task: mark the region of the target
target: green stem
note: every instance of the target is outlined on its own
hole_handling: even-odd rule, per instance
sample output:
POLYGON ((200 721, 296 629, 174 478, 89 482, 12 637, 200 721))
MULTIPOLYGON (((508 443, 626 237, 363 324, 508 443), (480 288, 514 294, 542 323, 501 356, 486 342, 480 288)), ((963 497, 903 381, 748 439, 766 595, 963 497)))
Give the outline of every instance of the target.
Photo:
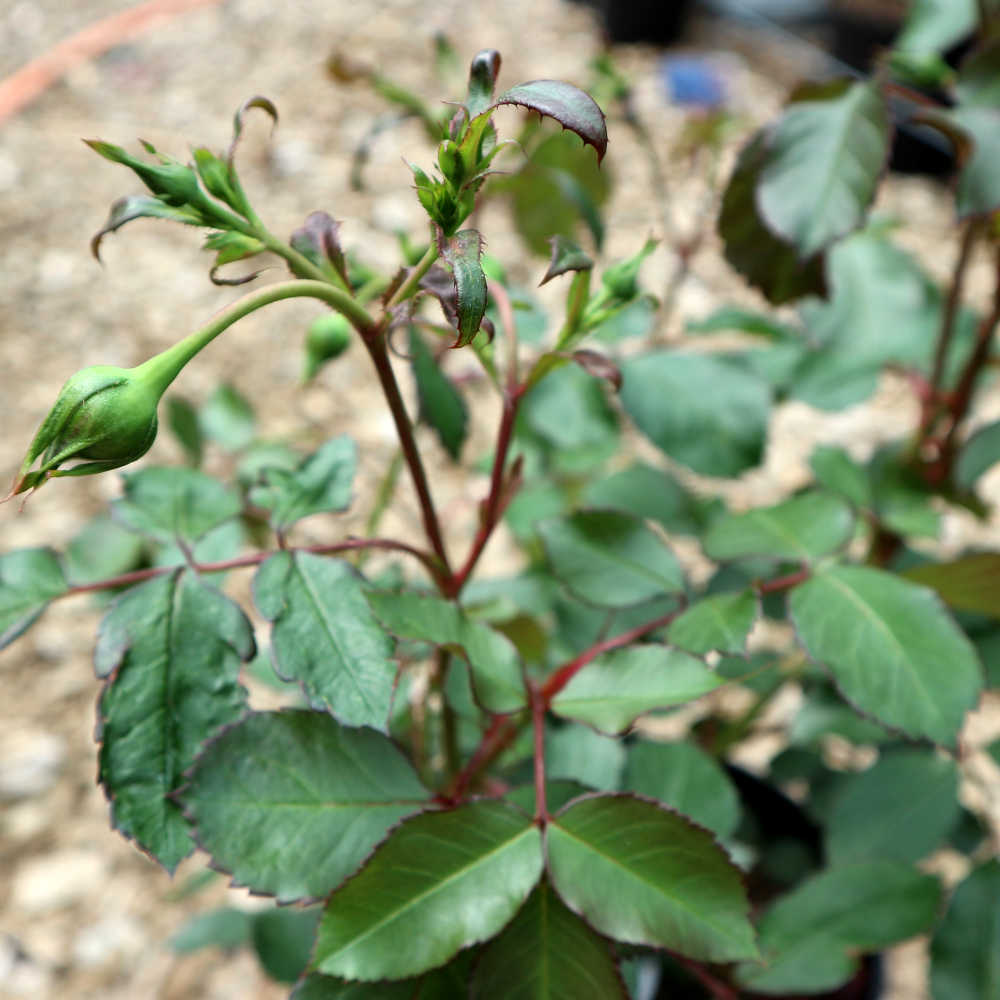
POLYGON ((386 317, 388 318, 393 307, 410 298, 416 292, 420 281, 439 257, 437 243, 433 233, 430 244, 419 262, 410 270, 404 281, 392 296, 386 306, 386 317))
POLYGON ((350 295, 324 281, 295 280, 269 286, 244 296, 220 313, 208 324, 134 369, 136 374, 148 379, 155 390, 162 394, 191 359, 220 334, 244 317, 269 304, 291 298, 308 297, 323 301, 342 314, 363 334, 367 334, 374 326, 373 318, 350 295))

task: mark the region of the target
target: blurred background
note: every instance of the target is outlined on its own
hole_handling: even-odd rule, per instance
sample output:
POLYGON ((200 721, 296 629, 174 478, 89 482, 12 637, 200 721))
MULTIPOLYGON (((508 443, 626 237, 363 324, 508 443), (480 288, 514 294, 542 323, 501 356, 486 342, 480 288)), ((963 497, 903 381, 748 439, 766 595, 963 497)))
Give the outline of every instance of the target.
MULTIPOLYGON (((889 0, 647 0, 508 0, 494 5, 443 0, 294 0, 158 0, 137 6, 117 0, 9 0, 0 7, 0 365, 0 476, 11 476, 67 375, 91 363, 134 365, 200 325, 240 292, 211 285, 197 233, 144 221, 104 240, 101 267, 87 246, 115 198, 138 191, 130 173, 97 157, 79 140, 98 137, 136 151, 139 137, 183 160, 192 144, 226 147, 234 109, 255 93, 274 100, 282 118, 272 137, 265 116, 250 117, 239 159, 244 182, 272 231, 289 234, 314 209, 343 221, 343 240, 376 268, 398 261, 398 230, 423 239, 424 223, 403 158, 428 166, 434 154, 418 122, 400 117, 348 67, 372 68, 432 101, 462 97, 468 60, 482 47, 502 52, 501 87, 545 76, 603 90, 611 139, 604 179, 590 194, 600 203, 601 233, 585 226, 581 239, 610 260, 632 254, 651 233, 665 242, 643 270, 648 285, 669 300, 656 335, 668 339, 724 302, 761 303, 722 260, 712 224, 737 147, 752 129, 773 116, 798 79, 866 68, 895 31, 906 3, 889 0), (614 75, 593 68, 601 55, 609 55, 614 75), (628 86, 615 95, 614 73, 628 86)), ((287 996, 288 988, 271 982, 249 949, 185 951, 185 938, 166 944, 193 917, 223 903, 250 912, 266 906, 207 873, 200 857, 186 862, 173 880, 108 828, 108 806, 95 782, 93 644, 100 607, 83 598, 59 602, 25 639, 0 657, 0 997, 71 1000, 258 1000, 287 996)), ((375 477, 392 455, 393 435, 359 352, 350 353, 304 391, 299 386, 303 332, 317 308, 297 301, 254 316, 211 347, 177 383, 176 391, 198 405, 225 382, 254 403, 259 424, 274 435, 351 433, 360 443, 363 476, 375 477)), ((25 504, 0 507, 0 546, 65 545, 119 488, 115 475, 53 483, 25 504)), ((936 181, 914 171, 940 171, 942 150, 929 150, 884 190, 885 209, 908 219, 900 238, 938 278, 950 272, 950 207, 936 181)), ((819 423, 804 405, 781 410, 766 463, 738 483, 746 501, 767 502, 801 483, 819 423)), ((889 379, 871 403, 823 421, 823 435, 884 441, 914 422, 910 401, 889 379)), ((485 208, 479 223, 494 254, 521 285, 536 286, 546 262, 520 239, 503 204, 485 208)), ((472 522, 469 486, 442 458, 434 481, 453 532, 464 536, 472 522)), ((892 1000, 922 1000, 920 944, 890 960, 892 1000)), ((181 462, 178 443, 162 432, 148 461, 181 462)), ((503 110, 515 130, 518 112, 503 110)))

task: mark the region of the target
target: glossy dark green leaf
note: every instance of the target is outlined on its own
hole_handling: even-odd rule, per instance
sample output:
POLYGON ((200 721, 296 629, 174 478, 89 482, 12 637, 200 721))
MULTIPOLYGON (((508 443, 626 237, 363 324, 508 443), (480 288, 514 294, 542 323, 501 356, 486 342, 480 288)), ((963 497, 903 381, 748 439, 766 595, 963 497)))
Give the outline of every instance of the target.
POLYGON ((959 819, 957 767, 951 759, 921 749, 906 749, 885 754, 868 771, 845 778, 833 803, 827 827, 826 847, 829 862, 834 865, 879 858, 905 863, 919 862, 940 845, 959 819))
POLYGON ((840 566, 824 570, 791 591, 790 608, 797 631, 811 658, 828 666, 844 696, 864 713, 911 736, 924 737, 953 746, 966 713, 976 704, 982 684, 981 668, 973 646, 944 609, 936 593, 880 570, 857 566, 840 566))
POLYGON ((751 590, 734 593, 721 593, 701 598, 671 623, 666 634, 670 643, 690 652, 701 655, 713 650, 725 653, 739 654, 745 652, 747 639, 758 615, 757 599, 751 590))
POLYGON ((722 962, 757 956, 748 905, 741 876, 709 833, 654 803, 623 795, 589 797, 570 804, 547 826, 546 839, 549 873, 555 890, 567 905, 599 932, 622 942, 665 948, 699 960, 722 962))
POLYGON ((853 974, 859 953, 878 950, 926 931, 935 919, 941 892, 937 878, 888 861, 871 861, 833 868, 816 875, 772 905, 759 922, 760 945, 765 964, 745 964, 738 969, 737 978, 744 986, 759 992, 780 994, 822 992, 837 988, 853 974))
POLYGON ((675 557, 654 532, 633 516, 615 511, 580 511, 566 517, 547 521, 537 527, 555 574, 573 593, 588 602, 605 607, 625 607, 684 589, 682 569, 675 557))
POLYGON ((956 461, 954 471, 955 481, 958 486, 967 490, 972 490, 981 475, 1000 461, 1000 420, 980 428, 963 444, 956 461))
MULTIPOLYGON (((613 791, 618 789, 626 762, 626 752, 621 740, 606 736, 585 725, 574 723, 547 729, 545 741, 546 774, 549 779, 578 782, 590 789, 613 791)), ((528 811, 533 814, 533 805, 528 811)))
POLYGON ((48 548, 39 547, 16 550, 0 555, 0 650, 12 642, 34 623, 43 612, 51 600, 66 592, 68 584, 56 553, 48 548))
POLYGON ((520 661, 516 649, 505 636, 486 625, 469 620, 455 603, 438 598, 407 592, 402 593, 369 591, 366 596, 373 613, 387 630, 398 637, 429 642, 439 646, 456 648, 469 664, 475 691, 483 706, 494 712, 511 712, 526 705, 526 696, 520 661))
POLYGON ((774 126, 769 131, 766 156, 757 186, 757 207, 770 229, 793 244, 805 259, 815 254, 862 224, 888 157, 890 129, 887 107, 877 84, 842 79, 799 86, 774 126))
POLYGON ((655 799, 676 810, 721 838, 729 837, 737 827, 740 817, 740 802, 733 784, 718 763, 692 743, 659 743, 640 741, 629 746, 622 789, 655 799))
POLYGON ((300 682, 311 702, 328 707, 335 717, 349 725, 367 725, 384 732, 387 725, 396 668, 391 658, 393 644, 373 618, 363 592, 363 582, 351 565, 339 560, 301 552, 278 552, 261 565, 253 581, 254 598, 260 612, 273 623, 271 654, 280 677, 300 682))
POLYGON ((720 686, 724 682, 706 667, 703 661, 685 652, 656 644, 644 644, 614 651, 599 657, 581 669, 551 702, 552 711, 563 717, 588 724, 602 732, 612 734, 625 731, 639 715, 653 710, 682 704, 696 699, 720 686))
POLYGON ((246 448, 254 439, 256 432, 256 421, 252 405, 236 388, 228 384, 222 384, 213 393, 205 403, 199 412, 199 421, 203 435, 211 439, 228 451, 236 452, 246 448))
POLYGON ((458 461, 468 428, 468 412, 464 401, 453 382, 441 370, 424 341, 415 327, 410 327, 409 350, 412 369, 416 385, 420 418, 433 428, 443 446, 452 459, 458 461))
POLYGON ((461 953, 447 965, 414 978, 390 982, 347 982, 339 978, 312 972, 302 980, 292 995, 291 1000, 455 1000, 460 997, 464 1000, 467 995, 468 984, 476 954, 475 949, 461 953))
POLYGON ((298 710, 250 715, 212 741, 200 755, 181 798, 196 828, 200 846, 210 854, 215 867, 232 875, 234 882, 285 901, 322 897, 351 875, 396 822, 423 807, 428 797, 409 762, 391 740, 368 728, 345 728, 325 713, 298 710))
POLYGON ((458 347, 469 344, 478 332, 485 312, 487 297, 487 284, 480 260, 482 252, 482 236, 476 229, 461 230, 452 237, 441 237, 439 241, 440 254, 448 266, 457 292, 457 310, 456 327, 459 336, 453 346, 458 347))
POLYGON ((167 423, 174 436, 183 449, 189 464, 196 468, 201 464, 204 447, 204 443, 196 409, 187 399, 172 394, 166 399, 167 411, 167 423))
POLYGON ((802 313, 809 333, 818 346, 807 357, 796 374, 791 395, 821 409, 837 410, 868 398, 875 390, 881 369, 890 362, 928 367, 940 318, 941 293, 910 255, 891 244, 882 230, 865 230, 842 241, 829 252, 828 267, 831 295, 828 303, 809 303, 802 313))
POLYGON ((249 911, 228 907, 220 907, 189 919, 177 932, 170 937, 168 944, 175 953, 183 954, 210 947, 231 950, 242 946, 249 942, 254 917, 249 911))
POLYGON ((236 721, 247 710, 246 693, 239 683, 240 663, 251 658, 255 650, 252 628, 241 608, 186 570, 177 570, 146 582, 126 592, 113 605, 101 624, 94 660, 99 677, 108 677, 99 704, 100 734, 99 777, 111 802, 113 825, 171 871, 194 847, 189 826, 174 796, 202 744, 221 727, 236 721))
POLYGON ((112 511, 115 518, 131 530, 163 542, 181 541, 187 544, 196 542, 213 529, 238 515, 243 508, 239 495, 215 479, 194 469, 169 467, 149 467, 135 473, 123 473, 124 496, 112 504, 112 511))
POLYGON ((513 917, 539 879, 542 868, 541 834, 531 820, 512 806, 495 801, 481 801, 450 810, 428 813, 406 820, 390 834, 359 873, 331 896, 319 929, 312 965, 316 971, 353 979, 370 980, 411 976, 444 963, 461 949, 494 936, 513 917))
POLYGON ((1000 618, 1000 554, 985 552, 962 556, 954 560, 938 563, 925 563, 902 571, 901 575, 915 582, 931 588, 954 610, 979 613, 994 618, 1000 618))
POLYGON ((582 501, 588 507, 614 509, 659 522, 667 531, 683 534, 696 534, 700 530, 699 507, 700 501, 690 494, 670 473, 642 463, 635 463, 603 479, 593 479, 583 488, 582 501))
POLYGON ((250 498, 253 503, 270 511, 270 521, 276 531, 283 533, 297 521, 314 514, 346 510, 350 506, 357 459, 357 449, 353 440, 345 435, 332 439, 301 461, 293 471, 278 467, 265 467, 262 472, 260 485, 251 490, 250 498))
POLYGON ((703 545, 708 556, 718 562, 754 556, 762 556, 782 561, 812 562, 843 547, 853 535, 855 518, 850 506, 831 494, 809 492, 771 507, 753 509, 742 514, 728 514, 714 520, 703 538, 703 545))
POLYGON ((993 859, 973 870, 957 887, 945 915, 932 940, 931 949, 930 984, 933 1000, 981 1000, 1000 995, 1000 862, 993 859))
POLYGON ((566 82, 554 80, 536 80, 510 88, 497 97, 487 112, 503 105, 517 105, 555 119, 566 129, 575 132, 585 143, 595 147, 599 162, 604 157, 608 143, 605 117, 599 106, 587 93, 566 82))
POLYGON ((476 966, 469 993, 471 1000, 580 1000, 586 996, 606 1000, 629 1000, 607 941, 603 940, 578 917, 567 909, 544 881, 537 888, 504 931, 486 947, 476 966))
POLYGON ((733 477, 762 461, 770 410, 770 392, 763 380, 732 363, 705 355, 660 351, 627 359, 622 366, 624 382, 620 396, 624 408, 642 432, 670 457, 704 475, 733 477))
POLYGON ((272 979, 284 983, 296 983, 308 964, 320 912, 318 908, 302 909, 286 907, 257 912, 254 916, 251 929, 251 942, 263 968, 272 979))
POLYGON ((772 232, 763 220, 757 204, 757 192, 763 169, 767 162, 769 133, 763 130, 754 135, 741 152, 724 193, 716 229, 723 241, 725 258, 750 284, 759 289, 772 304, 779 305, 809 295, 824 295, 826 291, 823 254, 803 260, 795 247, 772 232))
POLYGON ((144 542, 140 536, 120 526, 105 513, 94 518, 75 536, 68 546, 65 553, 66 575, 76 585, 101 581, 138 568, 144 555, 144 542))

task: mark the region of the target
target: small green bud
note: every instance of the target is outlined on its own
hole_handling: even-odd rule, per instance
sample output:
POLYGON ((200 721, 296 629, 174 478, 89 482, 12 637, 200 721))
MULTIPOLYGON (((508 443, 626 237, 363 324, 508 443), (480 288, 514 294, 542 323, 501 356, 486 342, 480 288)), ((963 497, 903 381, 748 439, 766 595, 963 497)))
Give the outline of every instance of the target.
POLYGON ((350 324, 342 314, 330 312, 319 316, 309 327, 306 338, 306 351, 303 378, 305 382, 311 380, 325 363, 338 357, 348 348, 352 338, 352 329, 350 324))
POLYGON ((94 366, 79 371, 65 383, 53 407, 36 434, 11 491, 11 496, 35 488, 52 476, 93 474, 125 465, 141 457, 152 446, 157 430, 157 406, 161 393, 157 382, 144 371, 107 366, 94 366), (83 461, 69 470, 60 470, 60 465, 72 460, 83 461), (39 468, 32 472, 32 466, 39 460, 39 468))
POLYGON ((615 298, 623 302, 632 301, 640 292, 637 279, 640 267, 645 258, 649 256, 656 247, 658 241, 649 238, 640 251, 630 258, 607 269, 602 276, 602 282, 609 293, 615 298))
POLYGON ((465 165, 458 144, 447 138, 438 146, 438 162, 443 175, 457 191, 461 186, 465 175, 465 165))

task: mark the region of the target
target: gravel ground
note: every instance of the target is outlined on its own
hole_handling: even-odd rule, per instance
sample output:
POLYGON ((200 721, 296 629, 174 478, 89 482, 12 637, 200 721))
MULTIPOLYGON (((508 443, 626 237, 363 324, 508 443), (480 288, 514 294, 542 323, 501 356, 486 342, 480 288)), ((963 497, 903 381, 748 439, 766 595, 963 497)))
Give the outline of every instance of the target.
MULTIPOLYGON (((336 48, 432 95, 457 96, 440 90, 429 69, 434 31, 445 30, 464 60, 485 46, 504 53, 503 85, 543 76, 586 82, 586 62, 601 46, 587 11, 556 0, 512 0, 490 9, 454 0, 285 3, 279 16, 266 0, 227 0, 166 19, 155 29, 73 70, 31 106, 0 125, 0 230, 4 235, 0 304, 0 408, 8 431, 0 438, 0 477, 11 475, 67 374, 92 363, 133 365, 193 329, 239 293, 210 285, 196 233, 149 222, 138 222, 105 241, 102 268, 89 255, 88 242, 115 198, 138 190, 129 173, 96 157, 79 139, 98 137, 135 149, 138 136, 179 157, 193 143, 226 146, 233 110, 250 94, 275 99, 282 122, 271 140, 264 117, 250 119, 240 161, 246 184, 274 232, 289 232, 314 208, 343 220, 343 238, 377 264, 394 262, 393 228, 422 232, 420 214, 401 155, 427 164, 431 156, 418 130, 404 128, 376 142, 368 171, 371 196, 349 190, 349 153, 383 103, 363 89, 333 85, 322 67, 336 48)), ((83 1000, 270 998, 288 993, 266 981, 248 954, 175 956, 162 943, 189 915, 226 901, 249 908, 261 904, 217 881, 193 897, 173 902, 170 895, 204 868, 202 858, 186 861, 173 881, 108 827, 108 806, 94 781, 93 708, 96 690, 89 661, 99 611, 87 600, 59 601, 24 639, 0 656, 0 925, 0 998, 83 1000)), ((250 319, 209 349, 178 383, 180 393, 199 401, 226 379, 258 403, 261 423, 272 435, 353 433, 363 456, 360 496, 392 452, 392 430, 359 352, 351 352, 305 393, 298 390, 301 332, 316 308, 291 302, 250 319)), ((850 440, 863 450, 911 426, 913 409, 900 386, 888 381, 873 405, 821 420, 801 405, 780 411, 767 461, 729 492, 737 505, 768 501, 803 483, 812 442, 850 440)), ((0 509, 0 548, 64 543, 119 487, 112 476, 51 483, 19 511, 14 503, 0 509)), ((0 13, 0 77, 74 32, 128 6, 120 0, 21 0, 0 13)), ((789 81, 810 67, 789 49, 711 31, 698 37, 699 46, 733 51, 725 57, 735 108, 749 124, 773 114, 789 81)), ((660 208, 650 202, 646 165, 623 125, 612 121, 608 166, 620 181, 607 213, 610 256, 629 254, 659 225, 660 208)), ((945 200, 926 183, 894 184, 885 204, 914 221, 906 237, 944 275, 953 255, 945 200)), ((685 119, 664 98, 656 74, 659 53, 639 47, 620 52, 620 66, 636 83, 638 104, 665 159, 685 119)), ((673 327, 732 299, 755 301, 725 266, 709 239, 679 297, 673 327)), ((467 538, 483 480, 459 476, 442 462, 432 479, 452 535, 467 538)), ((671 167, 672 207, 682 229, 693 224, 704 198, 704 173, 682 164, 671 167)), ((539 273, 538 262, 526 260, 500 214, 488 210, 481 221, 492 251, 524 281, 539 273)), ((921 947, 910 945, 893 960, 894 1000, 922 998, 921 947)), ((669 251, 660 250, 645 271, 655 287, 674 266, 669 251)), ((148 461, 177 462, 181 456, 163 433, 148 461)), ((996 710, 977 717, 977 741, 996 734, 996 710)), ((417 519, 406 498, 395 525, 404 532, 417 519)), ((971 527, 949 522, 947 542, 956 547, 971 527)), ((500 541, 489 552, 493 568, 511 564, 500 541)), ((467 454, 482 454, 488 441, 474 438, 467 454)))

